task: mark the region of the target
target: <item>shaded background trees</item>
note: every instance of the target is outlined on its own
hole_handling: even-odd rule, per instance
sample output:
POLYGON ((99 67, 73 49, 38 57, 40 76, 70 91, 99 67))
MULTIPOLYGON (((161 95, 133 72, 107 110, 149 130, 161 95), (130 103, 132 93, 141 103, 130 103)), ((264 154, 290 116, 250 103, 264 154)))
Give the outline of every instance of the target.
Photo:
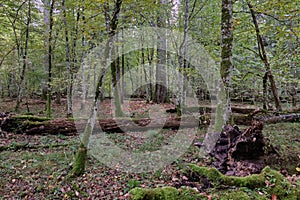
MULTIPOLYGON (((16 111, 21 101, 27 98, 45 98, 48 90, 47 113, 50 117, 51 99, 57 99, 56 103, 60 103, 60 96, 66 105, 66 115, 71 116, 72 112, 71 91, 74 77, 86 55, 98 44, 108 37, 109 22, 114 2, 84 0, 72 1, 33 0, 15 1, 3 0, 1 4, 0 25, 1 38, 0 67, 0 91, 2 97, 12 97, 17 99, 16 111)), ((296 2, 284 2, 276 0, 266 2, 242 1, 235 1, 233 8, 233 53, 232 88, 230 95, 233 101, 246 101, 263 106, 267 109, 296 106, 299 98, 299 17, 299 7, 296 2)), ((199 0, 181 1, 160 1, 156 3, 146 0, 137 2, 126 1, 120 14, 120 25, 117 30, 121 34, 123 28, 128 28, 145 26, 162 27, 179 30, 192 37, 206 48, 217 63, 221 65, 221 36, 220 31, 221 17, 221 1, 212 1, 208 2, 199 0)), ((144 47, 142 51, 136 51, 118 58, 112 67, 111 75, 105 80, 103 97, 111 97, 113 91, 119 91, 121 103, 124 94, 136 93, 158 103, 165 102, 173 97, 180 98, 182 92, 182 100, 193 91, 201 98, 208 98, 207 89, 201 78, 188 63, 184 63, 184 78, 192 80, 191 88, 177 86, 178 95, 173 95, 158 85, 150 84, 137 91, 132 91, 137 82, 125 83, 123 75, 128 71, 139 74, 139 81, 161 79, 163 85, 169 86, 174 84, 174 78, 178 76, 178 71, 172 72, 162 68, 165 64, 176 68, 180 63, 179 55, 173 55, 169 52, 144 47), (140 63, 147 64, 157 64, 146 70, 130 70, 140 63)), ((167 41, 163 38, 157 45, 158 49, 167 41)), ((88 88, 83 88, 83 98, 88 88)), ((115 51, 122 51, 121 45, 115 51)), ((185 49, 190 45, 187 40, 185 49)), ((84 79, 91 77, 80 77, 84 79)))

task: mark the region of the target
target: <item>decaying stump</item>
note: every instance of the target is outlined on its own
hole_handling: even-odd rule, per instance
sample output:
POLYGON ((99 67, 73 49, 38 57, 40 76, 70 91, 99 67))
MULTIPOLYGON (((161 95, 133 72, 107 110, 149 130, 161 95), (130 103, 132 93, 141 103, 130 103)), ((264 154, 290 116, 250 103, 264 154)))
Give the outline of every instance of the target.
POLYGON ((263 122, 254 121, 253 124, 242 132, 237 127, 233 127, 230 125, 225 126, 216 145, 211 154, 215 159, 213 166, 220 170, 223 173, 227 175, 244 176, 260 172, 265 166, 264 157, 271 153, 277 153, 275 152, 267 152, 265 147, 269 146, 268 141, 264 137, 262 133, 263 127, 263 122))

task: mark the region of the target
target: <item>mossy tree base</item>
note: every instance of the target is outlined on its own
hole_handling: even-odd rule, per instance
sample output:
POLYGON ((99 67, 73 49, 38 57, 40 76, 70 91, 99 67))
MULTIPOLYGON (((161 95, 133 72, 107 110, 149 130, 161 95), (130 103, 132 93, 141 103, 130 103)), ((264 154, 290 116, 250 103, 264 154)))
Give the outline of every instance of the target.
POLYGON ((83 174, 85 170, 85 163, 87 159, 87 148, 81 143, 77 152, 76 155, 73 165, 73 167, 71 171, 70 176, 73 177, 79 176, 83 174))

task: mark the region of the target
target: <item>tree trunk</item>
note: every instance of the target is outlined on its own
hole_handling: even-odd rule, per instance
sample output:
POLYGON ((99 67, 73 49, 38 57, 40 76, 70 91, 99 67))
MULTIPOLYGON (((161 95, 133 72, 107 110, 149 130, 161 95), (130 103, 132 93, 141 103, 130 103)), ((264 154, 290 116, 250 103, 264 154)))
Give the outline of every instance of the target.
POLYGON ((188 63, 187 64, 188 48, 187 43, 188 38, 189 18, 189 0, 185 0, 185 12, 184 17, 185 15, 184 26, 184 32, 183 41, 179 48, 180 54, 178 60, 179 65, 178 82, 178 95, 176 108, 178 116, 181 116, 181 112, 182 107, 185 107, 186 91, 186 87, 187 75, 186 70, 188 63))
POLYGON ((26 28, 25 44, 23 58, 23 65, 20 77, 20 79, 18 87, 18 94, 17 101, 15 109, 16 112, 18 112, 20 103, 22 98, 23 87, 23 83, 25 76, 25 72, 27 67, 28 59, 27 61, 28 51, 29 33, 29 28, 31 20, 31 1, 29 0, 28 3, 28 10, 26 28))
POLYGON ((118 16, 121 8, 122 2, 122 0, 117 0, 114 8, 113 15, 111 21, 110 28, 109 37, 106 43, 105 51, 104 52, 104 56, 102 64, 104 67, 101 74, 100 75, 98 80, 95 94, 95 98, 93 103, 90 115, 88 122, 85 127, 81 142, 74 161, 73 168, 71 174, 71 176, 77 176, 83 174, 85 169, 85 165, 87 154, 87 148, 89 143, 90 135, 92 134, 94 126, 96 120, 97 112, 101 95, 103 90, 102 89, 107 69, 106 67, 107 65, 107 60, 110 56, 111 49, 113 37, 115 34, 117 29, 118 21, 118 16))
POLYGON ((67 88, 67 117, 71 117, 72 113, 72 109, 71 88, 71 77, 70 60, 70 52, 69 39, 68 26, 66 17, 66 13, 65 0, 62 1, 63 16, 63 20, 65 31, 65 50, 66 56, 65 60, 66 64, 66 70, 67 88))
POLYGON ((149 72, 149 77, 150 81, 149 92, 150 100, 153 100, 154 99, 153 84, 153 73, 154 75, 153 70, 153 64, 152 66, 154 54, 154 49, 152 48, 153 49, 149 49, 148 54, 148 62, 150 67, 149 72))
MULTIPOLYGON (((165 26, 165 19, 164 15, 167 14, 164 12, 159 14, 157 21, 158 32, 157 41, 157 55, 156 76, 156 80, 155 91, 154 102, 157 103, 166 103, 167 101, 167 93, 166 72, 166 34, 164 30, 165 26)), ((161 4, 164 8, 166 1, 165 0, 161 0, 161 4)))
POLYGON ((267 83, 268 77, 266 72, 263 78, 263 109, 264 109, 268 110, 269 109, 268 100, 268 81, 267 83))
POLYGON ((221 59, 222 57, 221 64, 221 77, 225 88, 227 100, 226 104, 227 108, 224 114, 224 122, 227 124, 231 113, 230 96, 229 97, 231 83, 231 79, 233 67, 232 59, 233 45, 233 27, 232 22, 233 16, 232 14, 233 10, 233 5, 232 0, 222 0, 222 8, 221 29, 222 44, 221 59))
MULTIPOLYGON (((145 65, 145 50, 142 46, 142 53, 141 57, 142 55, 141 64, 143 69, 144 75, 145 83, 148 83, 147 72, 145 65)), ((146 84, 145 87, 146 98, 147 102, 150 102, 151 98, 150 98, 151 96, 149 94, 149 90, 150 84, 146 84)), ((143 42, 142 43, 143 45, 143 42)))
MULTIPOLYGON (((121 103, 123 103, 124 99, 124 98, 126 95, 126 91, 125 87, 126 89, 125 80, 125 60, 124 49, 124 45, 122 42, 122 48, 121 63, 121 72, 122 76, 121 74, 122 79, 121 88, 121 103)), ((124 31, 122 28, 121 35, 123 41, 124 39, 124 31)))
POLYGON ((221 67, 220 72, 222 80, 217 87, 217 96, 216 115, 214 125, 214 133, 207 133, 204 142, 205 146, 204 147, 205 152, 208 153, 213 150, 216 143, 225 124, 228 123, 231 112, 230 100, 229 96, 230 88, 231 76, 233 68, 232 61, 232 48, 233 36, 232 17, 233 19, 232 13, 232 9, 233 5, 232 0, 222 0, 222 5, 221 28, 221 37, 222 35, 221 42, 221 67))
MULTIPOLYGON (((81 65, 84 61, 84 60, 86 53, 86 37, 85 30, 86 22, 84 10, 84 6, 82 9, 82 19, 83 23, 82 32, 82 49, 81 62, 80 61, 81 65)), ((88 89, 85 83, 87 79, 88 81, 90 77, 89 73, 87 76, 88 76, 87 78, 85 73, 82 73, 82 78, 83 82, 82 87, 82 96, 81 109, 83 109, 86 103, 87 96, 88 92, 88 89)), ((81 0, 83 1, 85 0, 81 0)))
POLYGON ((265 48, 264 47, 264 43, 260 31, 255 13, 253 7, 250 2, 247 2, 248 6, 250 10, 253 22, 255 26, 256 33, 259 47, 258 47, 262 52, 261 58, 263 61, 265 65, 266 70, 266 74, 270 82, 271 88, 274 98, 276 109, 277 111, 281 111, 282 109, 280 100, 278 94, 277 88, 275 82, 274 77, 272 73, 268 59, 265 48))
MULTIPOLYGON (((120 70, 119 67, 118 49, 115 45, 114 47, 116 48, 112 49, 111 50, 111 58, 113 59, 111 64, 110 65, 112 80, 112 89, 114 101, 115 109, 115 115, 116 117, 120 117, 124 116, 124 114, 121 107, 121 102, 118 84, 119 78, 118 79, 120 70)), ((111 30, 111 26, 113 22, 110 21, 109 10, 109 8, 108 3, 105 3, 104 6, 104 13, 106 21, 106 28, 108 32, 108 34, 111 30)))
POLYGON ((52 57, 53 53, 52 40, 53 22, 53 18, 54 2, 55 4, 54 0, 52 0, 51 3, 49 13, 49 23, 48 42, 48 77, 47 88, 47 92, 46 111, 46 115, 49 119, 51 116, 51 108, 52 84, 51 86, 52 78, 52 57))
MULTIPOLYGON (((115 115, 116 117, 120 117, 124 116, 124 114, 121 107, 121 103, 119 90, 118 83, 117 74, 118 72, 117 68, 119 68, 118 59, 114 59, 110 66, 111 66, 112 84, 112 88, 114 100, 115 110, 115 115)), ((119 54, 115 52, 116 50, 115 48, 112 53, 114 55, 111 57, 115 57, 113 56, 119 54)))
POLYGON ((44 37, 45 38, 44 43, 44 50, 43 61, 45 77, 42 81, 42 92, 41 99, 43 100, 47 100, 47 84, 46 73, 48 73, 48 71, 49 65, 48 67, 49 62, 48 59, 49 59, 48 55, 48 51, 47 49, 49 45, 48 44, 49 27, 50 19, 50 1, 52 0, 43 0, 44 8, 43 6, 44 24, 45 28, 44 37))

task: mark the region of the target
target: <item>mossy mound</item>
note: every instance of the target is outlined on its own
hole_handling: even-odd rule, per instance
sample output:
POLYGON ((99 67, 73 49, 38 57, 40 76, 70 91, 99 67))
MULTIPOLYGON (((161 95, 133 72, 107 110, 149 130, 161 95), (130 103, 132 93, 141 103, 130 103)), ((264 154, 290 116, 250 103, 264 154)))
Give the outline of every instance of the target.
POLYGON ((161 188, 150 189, 138 188, 134 188, 134 189, 130 191, 131 197, 132 200, 152 200, 161 199, 161 200, 165 199, 172 200, 176 200, 178 199, 178 195, 179 193, 177 189, 172 187, 163 187, 161 188))
POLYGON ((223 185, 229 186, 244 187, 254 190, 257 189, 261 189, 266 192, 267 195, 276 195, 280 199, 297 199, 297 197, 300 197, 300 185, 294 186, 280 173, 277 171, 273 170, 268 166, 264 168, 260 174, 255 174, 248 176, 244 177, 240 177, 228 176, 221 174, 216 168, 206 167, 200 167, 196 165, 190 164, 189 166, 191 171, 201 176, 209 179, 213 185, 217 187, 223 185))
POLYGON ((205 195, 196 191, 193 189, 185 187, 178 189, 171 187, 165 187, 152 189, 136 188, 130 191, 130 196, 132 200, 191 200, 204 199, 215 198, 223 200, 232 199, 259 199, 263 200, 268 199, 275 195, 279 199, 284 199, 297 200, 300 196, 300 185, 292 185, 283 175, 269 167, 265 167, 260 174, 255 174, 245 177, 226 176, 219 172, 216 168, 206 167, 201 167, 191 164, 188 169, 193 173, 197 173, 199 176, 208 178, 215 190, 207 190, 206 193, 211 193, 211 195, 205 195), (223 190, 218 188, 223 188, 228 185, 230 189, 223 190))

